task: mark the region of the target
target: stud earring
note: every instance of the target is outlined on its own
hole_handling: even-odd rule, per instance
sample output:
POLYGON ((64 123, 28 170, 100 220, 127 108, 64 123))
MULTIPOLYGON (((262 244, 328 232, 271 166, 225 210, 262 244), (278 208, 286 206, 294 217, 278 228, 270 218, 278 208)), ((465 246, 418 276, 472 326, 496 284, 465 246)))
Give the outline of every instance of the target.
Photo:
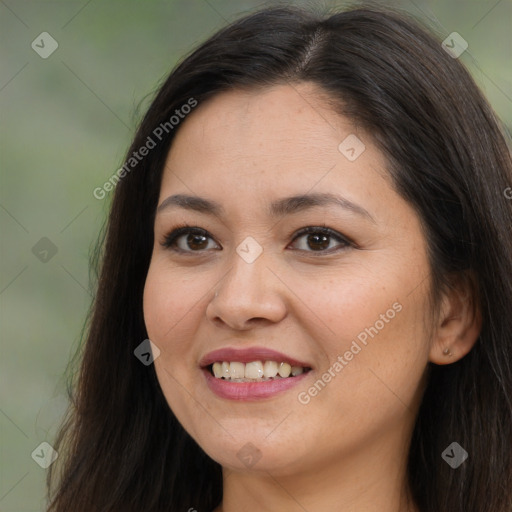
POLYGON ((443 350, 443 354, 447 356, 453 355, 452 354, 449 348, 446 348, 443 350))

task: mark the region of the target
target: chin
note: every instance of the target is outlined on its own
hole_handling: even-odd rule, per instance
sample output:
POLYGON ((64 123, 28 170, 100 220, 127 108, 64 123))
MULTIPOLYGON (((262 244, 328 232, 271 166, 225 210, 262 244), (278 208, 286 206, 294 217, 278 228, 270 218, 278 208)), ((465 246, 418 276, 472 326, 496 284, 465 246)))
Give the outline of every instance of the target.
POLYGON ((263 432, 254 432, 253 437, 246 432, 240 431, 238 435, 233 432, 233 437, 228 436, 223 438, 221 442, 212 443, 212 434, 210 432, 207 443, 199 443, 208 456, 225 468, 237 471, 250 471, 284 475, 295 472, 302 464, 304 445, 304 440, 281 439, 277 437, 273 440, 268 428, 263 432), (298 450, 297 446, 303 448, 298 450))

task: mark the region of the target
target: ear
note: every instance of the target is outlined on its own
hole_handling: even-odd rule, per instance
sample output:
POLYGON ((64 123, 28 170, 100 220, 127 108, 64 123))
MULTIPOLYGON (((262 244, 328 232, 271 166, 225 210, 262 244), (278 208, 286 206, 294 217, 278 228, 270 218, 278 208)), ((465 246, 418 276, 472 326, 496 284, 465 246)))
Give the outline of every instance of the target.
POLYGON ((475 282, 470 276, 464 274, 452 279, 450 288, 443 295, 434 328, 429 359, 432 363, 440 365, 450 364, 463 358, 472 348, 476 342, 481 331, 482 323, 481 311, 477 304, 476 288, 473 283, 475 282))

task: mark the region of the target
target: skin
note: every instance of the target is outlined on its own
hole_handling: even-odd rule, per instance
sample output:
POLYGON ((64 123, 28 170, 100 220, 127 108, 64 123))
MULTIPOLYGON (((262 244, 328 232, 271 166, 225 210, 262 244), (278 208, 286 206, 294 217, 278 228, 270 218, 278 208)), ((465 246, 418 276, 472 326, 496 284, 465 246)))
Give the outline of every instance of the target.
POLYGON ((301 83, 255 90, 225 92, 200 105, 180 126, 166 162, 158 205, 175 193, 195 195, 219 202, 226 211, 219 217, 174 206, 158 211, 154 224, 155 244, 144 293, 144 313, 149 338, 162 350, 154 364, 166 400, 180 422, 208 455, 223 466, 224 498, 217 511, 299 511, 390 512, 419 510, 407 501, 406 464, 409 441, 424 387, 428 361, 447 365, 469 352, 478 334, 478 323, 471 319, 461 293, 445 296, 438 307, 439 318, 432 324, 429 315, 430 276, 426 243, 417 214, 393 189, 384 158, 367 134, 328 108, 313 84, 301 83), (240 347, 267 346, 308 363, 314 370, 297 386, 272 398, 254 402, 236 402, 218 397, 209 390, 197 363, 209 351, 230 346, 240 347), (336 193, 365 209, 371 218, 337 206, 321 206, 275 218, 267 216, 268 203, 287 196, 319 192, 336 193), (298 400, 299 393, 306 392, 351 346, 352 342, 398 303, 402 307, 354 356, 306 405, 298 400), (166 235, 183 222, 207 230, 210 238, 202 245, 187 245, 187 235, 180 237, 179 246, 188 253, 178 253, 160 245, 166 235), (357 243, 355 248, 329 237, 323 249, 306 234, 296 238, 297 230, 309 226, 326 226, 357 243), (367 148, 352 162, 337 147, 349 134, 355 134, 367 148), (235 249, 250 235, 264 251, 252 264, 241 258, 235 249), (262 458, 249 467, 236 454, 249 442, 262 458), (452 355, 441 354, 449 346, 452 355))

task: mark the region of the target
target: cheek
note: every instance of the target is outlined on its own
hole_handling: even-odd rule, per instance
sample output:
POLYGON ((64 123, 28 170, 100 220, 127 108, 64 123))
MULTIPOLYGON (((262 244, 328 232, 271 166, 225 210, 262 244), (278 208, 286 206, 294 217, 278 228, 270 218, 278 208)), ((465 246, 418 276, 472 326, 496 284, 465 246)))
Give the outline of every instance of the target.
POLYGON ((198 376, 190 377, 190 362, 194 359, 190 352, 195 347, 188 341, 194 338, 194 325, 199 325, 199 300, 204 294, 204 290, 192 282, 168 268, 163 264, 151 264, 145 283, 143 299, 144 318, 149 339, 159 347, 160 355, 154 363, 156 375, 168 405, 182 424, 186 425, 187 431, 194 437, 196 436, 195 427, 205 421, 198 412, 197 404, 190 395, 196 395, 194 387, 198 376))
POLYGON ((158 273, 151 267, 150 268, 145 283, 143 299, 143 311, 145 323, 149 338, 155 343, 160 346, 163 334, 168 327, 169 320, 169 316, 174 314, 175 309, 171 300, 172 295, 168 293, 163 279, 157 277, 158 273))
POLYGON ((407 279, 398 277, 388 270, 380 272, 380 279, 354 273, 328 280, 324 286, 310 286, 302 279, 302 296, 308 297, 306 315, 302 317, 303 327, 311 333, 316 332, 317 343, 322 340, 321 344, 326 356, 318 374, 332 391, 325 394, 319 403, 329 395, 334 400, 349 407, 355 406, 354 415, 361 414, 360 404, 369 404, 377 409, 400 404, 395 395, 408 404, 414 400, 418 384, 427 365, 429 346, 424 315, 427 307, 426 298, 426 285, 417 287, 413 293, 415 275, 411 272, 407 279), (313 324, 318 326, 315 332, 313 324))
POLYGON ((158 345, 166 346, 172 340, 184 335, 183 330, 198 313, 201 299, 205 292, 205 285, 199 278, 191 279, 182 273, 174 272, 163 263, 157 263, 150 265, 144 288, 143 304, 144 318, 149 338, 158 345))
POLYGON ((316 339, 324 338, 325 349, 332 354, 344 348, 348 349, 352 340, 359 340, 363 346, 365 342, 378 339, 387 340, 387 345, 400 345, 409 346, 411 341, 418 338, 417 333, 421 333, 424 322, 423 315, 426 305, 423 295, 426 291, 420 286, 412 293, 414 277, 411 273, 411 279, 406 279, 389 270, 381 269, 372 273, 365 269, 359 271, 341 269, 336 276, 327 276, 320 282, 317 276, 306 277, 302 276, 296 278, 293 287, 295 295, 303 298, 302 314, 296 316, 311 333, 313 324, 317 324, 316 339))

